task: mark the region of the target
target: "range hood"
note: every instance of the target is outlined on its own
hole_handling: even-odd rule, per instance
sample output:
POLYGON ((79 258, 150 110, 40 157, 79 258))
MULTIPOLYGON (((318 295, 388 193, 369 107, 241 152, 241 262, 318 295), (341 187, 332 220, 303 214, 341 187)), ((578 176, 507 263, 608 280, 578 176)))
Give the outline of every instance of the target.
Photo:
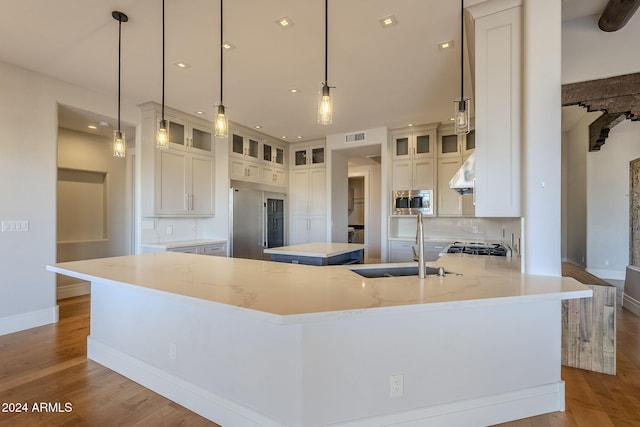
POLYGON ((472 152, 449 182, 449 187, 462 195, 468 194, 472 194, 474 190, 476 173, 475 175, 475 152, 472 152))

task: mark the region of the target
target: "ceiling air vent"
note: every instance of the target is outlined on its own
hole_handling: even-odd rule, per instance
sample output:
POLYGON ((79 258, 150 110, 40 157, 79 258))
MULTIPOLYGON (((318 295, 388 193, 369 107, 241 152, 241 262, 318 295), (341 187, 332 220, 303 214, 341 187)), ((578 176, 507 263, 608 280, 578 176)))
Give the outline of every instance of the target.
POLYGON ((362 132, 351 133, 345 135, 345 143, 350 143, 361 142, 366 140, 366 132, 362 131, 362 132))

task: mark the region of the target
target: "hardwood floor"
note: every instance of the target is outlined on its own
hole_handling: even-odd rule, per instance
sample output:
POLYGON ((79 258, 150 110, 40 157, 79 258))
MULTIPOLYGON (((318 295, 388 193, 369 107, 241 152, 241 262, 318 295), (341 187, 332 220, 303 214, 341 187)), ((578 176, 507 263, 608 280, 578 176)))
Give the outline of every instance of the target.
POLYGON ((206 426, 217 425, 171 401, 86 358, 86 338, 89 333, 89 295, 59 301, 60 319, 58 323, 0 337, 0 426, 206 426), (27 404, 29 413, 5 412, 12 403, 27 404), (38 406, 42 403, 49 404, 48 409, 57 412, 33 412, 33 404, 38 406), (65 404, 70 404, 71 408, 65 408, 65 404))
MULTIPOLYGON (((0 337, 0 405, 27 402, 30 413, 9 413, 0 411, 0 426, 217 426, 211 422, 108 369, 86 358, 86 338, 89 332, 89 296, 60 300, 60 323, 0 337), (32 412, 33 405, 43 402, 59 412, 32 412), (70 412, 64 412, 66 404, 71 404, 70 412)), ((562 376, 566 383, 566 411, 538 416, 500 425, 512 427, 579 427, 640 426, 640 318, 618 307, 618 351, 617 355, 618 373, 614 376, 572 368, 562 367, 562 376)))

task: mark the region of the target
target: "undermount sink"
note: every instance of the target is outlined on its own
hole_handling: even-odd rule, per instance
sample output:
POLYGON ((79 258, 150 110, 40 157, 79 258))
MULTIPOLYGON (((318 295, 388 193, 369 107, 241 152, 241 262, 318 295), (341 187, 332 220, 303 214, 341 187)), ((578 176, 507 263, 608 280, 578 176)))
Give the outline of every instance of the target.
MULTIPOLYGON (((351 268, 352 271, 361 276, 367 278, 395 277, 402 276, 418 276, 418 265, 413 266, 400 266, 378 267, 363 267, 351 268)), ((442 275, 449 274, 452 272, 436 267, 425 266, 425 275, 442 275)))

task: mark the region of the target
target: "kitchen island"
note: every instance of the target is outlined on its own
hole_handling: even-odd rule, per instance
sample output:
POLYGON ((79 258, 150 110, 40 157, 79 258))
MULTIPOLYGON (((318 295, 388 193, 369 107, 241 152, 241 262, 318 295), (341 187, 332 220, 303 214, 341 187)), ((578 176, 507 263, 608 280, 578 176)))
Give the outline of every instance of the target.
POLYGON ((446 425, 486 425, 564 409, 564 384, 560 378, 561 300, 589 297, 592 291, 570 278, 521 275, 518 260, 457 254, 443 256, 435 265, 463 275, 431 276, 421 280, 416 277, 363 278, 345 266, 318 267, 242 259, 210 257, 178 253, 158 253, 54 264, 48 270, 92 281, 91 329, 88 341, 88 357, 224 426, 364 426, 401 424, 405 426, 446 425))
POLYGON ((345 243, 321 242, 315 242, 274 248, 264 249, 264 254, 270 254, 272 261, 299 264, 323 266, 330 265, 359 264, 364 263, 364 251, 367 246, 363 244, 345 243))

